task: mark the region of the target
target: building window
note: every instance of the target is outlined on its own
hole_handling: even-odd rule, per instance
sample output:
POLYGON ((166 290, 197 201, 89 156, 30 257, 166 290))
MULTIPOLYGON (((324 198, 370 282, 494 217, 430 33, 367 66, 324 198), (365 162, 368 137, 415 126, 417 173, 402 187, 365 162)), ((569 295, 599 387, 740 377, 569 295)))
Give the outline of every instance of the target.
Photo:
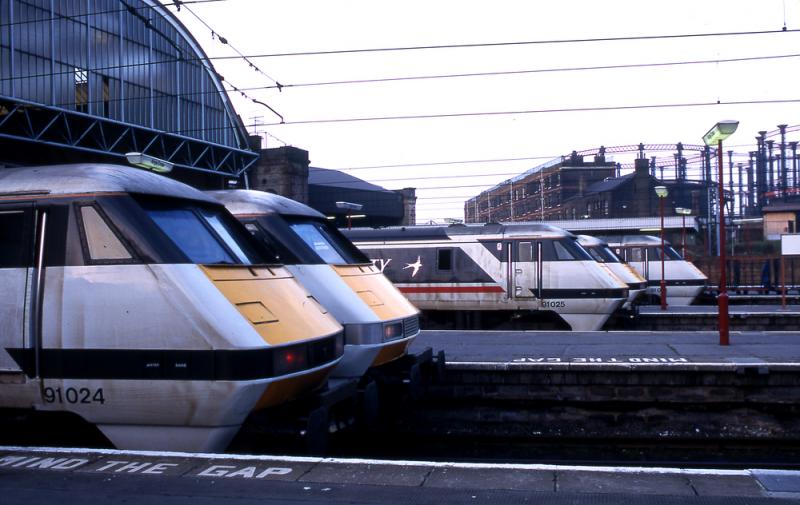
POLYGON ((88 71, 84 69, 75 68, 74 72, 75 94, 75 110, 84 113, 89 113, 88 100, 88 71))
POLYGON ((109 76, 102 76, 102 113, 103 117, 110 118, 110 101, 109 80, 109 76))

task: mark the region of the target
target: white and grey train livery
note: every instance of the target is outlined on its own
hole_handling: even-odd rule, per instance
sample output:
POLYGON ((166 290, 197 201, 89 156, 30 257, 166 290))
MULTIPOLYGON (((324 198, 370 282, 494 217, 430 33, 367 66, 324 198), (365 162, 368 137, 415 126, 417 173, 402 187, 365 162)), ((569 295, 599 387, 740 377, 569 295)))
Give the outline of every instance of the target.
MULTIPOLYGON (((660 300, 661 262, 662 253, 660 237, 647 235, 619 235, 602 237, 616 253, 648 281, 647 293, 652 299, 660 300)), ((689 261, 686 260, 666 241, 664 247, 664 277, 667 294, 667 305, 686 306, 691 304, 703 290, 707 283, 707 276, 689 261)))
POLYGON ((613 252, 605 241, 596 237, 585 235, 577 235, 578 241, 601 266, 617 277, 629 287, 629 295, 627 300, 623 305, 623 309, 631 309, 634 303, 638 301, 646 292, 648 285, 647 280, 640 274, 630 266, 623 261, 613 252))
POLYGON ((554 226, 538 224, 491 224, 481 225, 421 226, 378 229, 355 229, 343 231, 395 284, 419 308, 428 314, 469 314, 475 311, 482 315, 502 316, 500 320, 552 313, 556 314, 574 330, 598 330, 628 297, 628 286, 599 266, 579 244, 573 234, 554 226))
POLYGON ((365 256, 322 214, 304 204, 278 195, 252 190, 220 190, 206 193, 221 201, 231 213, 244 224, 275 261, 284 265, 323 306, 343 325, 345 333, 345 351, 341 361, 332 373, 331 377, 359 377, 369 369, 395 360, 404 356, 408 347, 419 332, 419 312, 365 256))
POLYGON ((343 354, 342 326, 282 266, 269 264, 248 232, 217 201, 182 183, 140 169, 111 165, 84 164, 0 169, 0 408, 35 414, 39 411, 71 413, 96 426, 117 448, 198 451, 223 451, 250 412, 282 403, 322 385, 343 354))

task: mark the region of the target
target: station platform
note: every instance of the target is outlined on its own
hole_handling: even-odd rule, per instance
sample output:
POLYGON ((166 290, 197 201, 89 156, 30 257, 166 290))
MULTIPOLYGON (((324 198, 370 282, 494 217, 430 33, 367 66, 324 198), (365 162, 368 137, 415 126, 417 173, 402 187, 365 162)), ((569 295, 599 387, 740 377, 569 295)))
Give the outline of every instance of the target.
MULTIPOLYGON (((631 329, 662 331, 679 331, 716 330, 718 326, 718 306, 712 305, 668 306, 664 311, 657 305, 644 305, 638 307, 638 318, 631 323, 631 329)), ((732 296, 729 308, 729 326, 731 330, 748 331, 790 331, 800 329, 800 306, 795 303, 787 303, 784 307, 778 298, 777 303, 765 304, 735 304, 732 296)))
POLYGON ((523 464, 488 464, 224 455, 40 448, 0 447, 0 488, 6 505, 29 505, 78 502, 89 505, 98 504, 275 504, 280 503, 311 504, 499 504, 530 503, 577 504, 701 504, 750 505, 796 502, 800 497, 800 472, 751 469, 736 470, 597 466, 593 467, 523 464))
MULTIPOLYGON (((606 331, 584 332, 554 331, 487 331, 423 330, 412 345, 411 351, 428 347, 446 352, 448 369, 546 368, 550 369, 561 368, 606 367, 621 369, 643 369, 650 368, 727 370, 732 371, 764 367, 774 370, 800 370, 800 331, 769 331, 750 332, 730 331, 728 346, 719 345, 719 333, 715 331, 606 331)), ((687 313, 700 309, 693 306, 679 308, 687 313)))

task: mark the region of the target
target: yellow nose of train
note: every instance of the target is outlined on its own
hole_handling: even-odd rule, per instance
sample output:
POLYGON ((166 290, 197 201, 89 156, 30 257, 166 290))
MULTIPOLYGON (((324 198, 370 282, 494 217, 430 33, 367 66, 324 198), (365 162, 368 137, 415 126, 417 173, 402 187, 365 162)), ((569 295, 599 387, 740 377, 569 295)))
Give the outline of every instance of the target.
POLYGON ((283 266, 247 266, 207 265, 201 267, 205 274, 219 290, 236 308, 267 344, 275 348, 272 358, 273 375, 285 377, 271 383, 255 405, 256 410, 280 404, 306 391, 321 386, 341 355, 343 344, 340 334, 331 345, 330 339, 315 343, 318 338, 341 333, 342 327, 316 300, 302 288, 283 266))

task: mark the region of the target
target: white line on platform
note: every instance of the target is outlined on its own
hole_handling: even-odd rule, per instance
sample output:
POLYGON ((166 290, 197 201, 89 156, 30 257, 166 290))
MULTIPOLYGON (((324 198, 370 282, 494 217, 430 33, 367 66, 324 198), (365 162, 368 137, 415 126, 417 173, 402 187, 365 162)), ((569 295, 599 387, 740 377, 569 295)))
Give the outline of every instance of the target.
MULTIPOLYGON (((235 460, 258 461, 279 461, 303 463, 317 463, 400 466, 422 466, 435 468, 498 469, 563 471, 597 472, 614 473, 702 475, 749 476, 756 472, 764 474, 764 470, 747 470, 703 469, 672 467, 601 466, 556 465, 546 464, 436 462, 428 461, 331 458, 261 455, 248 455, 174 452, 158 451, 129 451, 110 449, 98 449, 8 446, 0 446, 1 452, 13 452, 111 455, 117 456, 176 457, 191 459, 235 460)), ((800 476, 800 471, 782 471, 781 475, 800 476)))

